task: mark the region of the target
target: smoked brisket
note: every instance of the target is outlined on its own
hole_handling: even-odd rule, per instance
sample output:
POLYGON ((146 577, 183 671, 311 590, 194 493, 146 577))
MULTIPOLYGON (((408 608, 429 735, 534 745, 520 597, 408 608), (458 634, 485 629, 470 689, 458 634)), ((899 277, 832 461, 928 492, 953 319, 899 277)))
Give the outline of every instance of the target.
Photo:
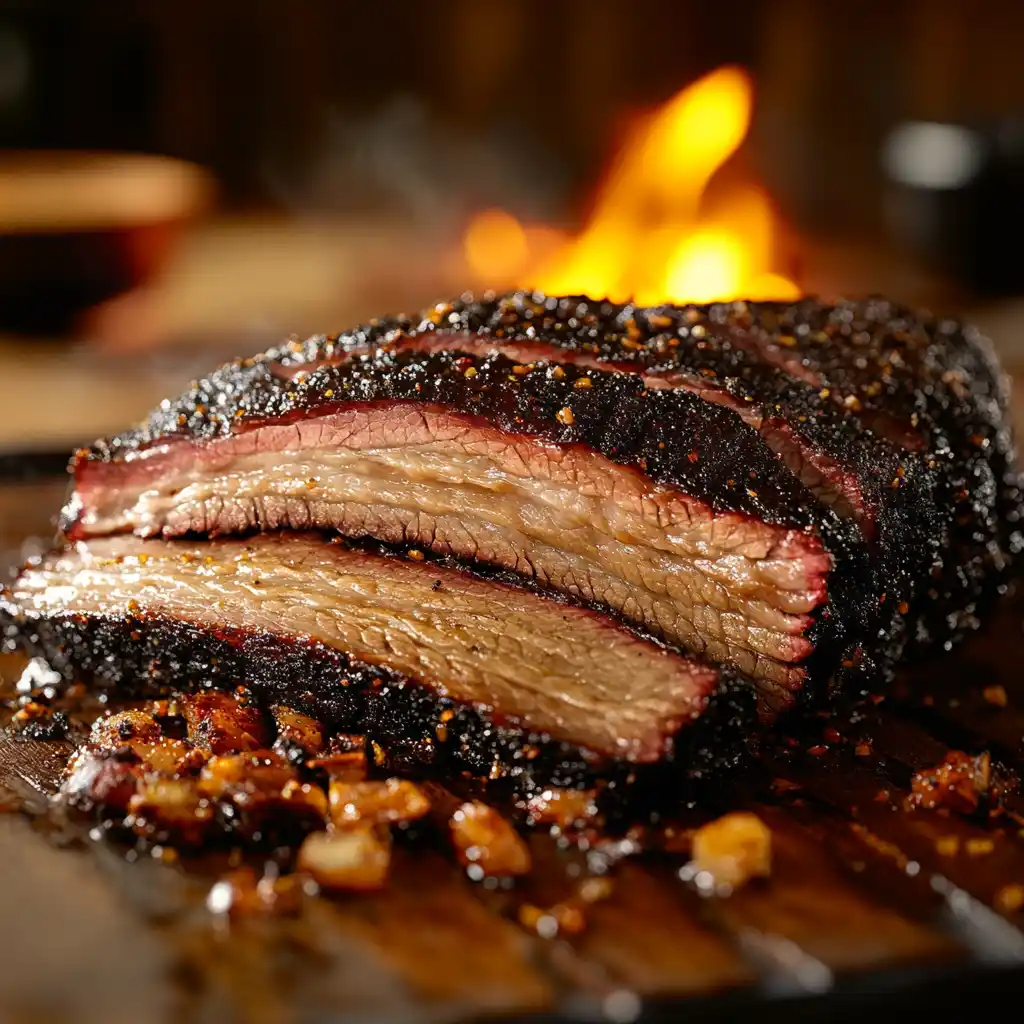
MULTIPOLYGON (((117 537, 81 543, 26 568, 0 602, 0 616, 16 626, 25 647, 65 675, 136 696, 243 683, 266 704, 284 702, 337 730, 367 734, 412 753, 414 761, 488 774, 521 770, 537 756, 565 775, 569 764, 589 769, 614 762, 651 763, 687 752, 686 768, 711 764, 711 753, 698 758, 693 747, 708 743, 708 729, 693 730, 710 705, 718 707, 710 718, 750 726, 754 717, 754 691, 733 672, 676 652, 612 618, 507 580, 475 576, 460 568, 307 535, 276 535, 205 542, 149 540, 117 537)), ((719 767, 735 742, 714 752, 719 767)))
POLYGON ((142 426, 77 453, 72 462, 75 485, 63 522, 72 541, 129 533, 145 538, 203 538, 311 530, 381 541, 506 570, 632 623, 671 644, 740 669, 757 680, 765 709, 784 709, 801 689, 819 692, 853 676, 886 674, 911 643, 946 647, 973 625, 1020 543, 1018 481, 1012 470, 1006 383, 985 339, 955 322, 919 317, 880 299, 835 305, 747 303, 641 308, 593 300, 518 294, 440 304, 418 317, 383 320, 342 335, 291 342, 266 354, 223 367, 159 408, 142 426))

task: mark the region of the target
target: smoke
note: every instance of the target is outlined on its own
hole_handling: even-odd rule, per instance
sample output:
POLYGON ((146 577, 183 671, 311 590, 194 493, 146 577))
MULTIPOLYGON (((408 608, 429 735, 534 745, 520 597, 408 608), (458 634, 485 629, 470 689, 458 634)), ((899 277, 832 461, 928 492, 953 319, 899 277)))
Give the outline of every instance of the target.
POLYGON ((301 168, 266 167, 264 178, 271 195, 296 215, 311 218, 342 215, 401 219, 417 230, 441 237, 458 229, 472 212, 486 206, 501 206, 527 218, 552 219, 563 206, 567 175, 514 121, 498 121, 476 136, 458 132, 432 117, 426 106, 413 96, 396 97, 370 115, 352 118, 334 109, 325 115, 323 140, 318 153, 301 168))

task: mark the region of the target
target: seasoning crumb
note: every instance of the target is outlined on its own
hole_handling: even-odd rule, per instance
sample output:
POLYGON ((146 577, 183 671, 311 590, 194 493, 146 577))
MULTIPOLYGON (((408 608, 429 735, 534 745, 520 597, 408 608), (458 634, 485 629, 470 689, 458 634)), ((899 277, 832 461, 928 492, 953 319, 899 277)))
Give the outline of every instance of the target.
POLYGON ((1016 884, 1010 884, 999 889, 995 896, 994 903, 997 910, 1006 913, 1013 913, 1024 907, 1024 885, 1016 884))
POLYGON ((565 425, 572 425, 574 422, 574 415, 571 409, 567 406, 562 408, 557 412, 556 417, 558 421, 565 425))
POLYGON ((771 830, 755 815, 748 812, 733 812, 699 828, 694 836, 692 866, 698 874, 707 872, 716 888, 736 889, 751 879, 770 876, 771 870, 771 830))
POLYGON ((935 846, 936 852, 942 856, 954 856, 959 852, 960 844, 959 836, 950 835, 941 837, 935 841, 935 846))
POLYGON ((987 752, 973 757, 961 751, 948 751, 944 760, 936 766, 916 772, 911 781, 911 795, 908 801, 910 806, 926 809, 945 808, 963 814, 970 814, 978 810, 983 797, 987 794, 991 778, 991 762, 987 752))
POLYGON ((982 692, 983 698, 989 703, 997 707, 1004 708, 1008 705, 1008 698, 1005 688, 1001 685, 991 685, 985 687, 982 692))

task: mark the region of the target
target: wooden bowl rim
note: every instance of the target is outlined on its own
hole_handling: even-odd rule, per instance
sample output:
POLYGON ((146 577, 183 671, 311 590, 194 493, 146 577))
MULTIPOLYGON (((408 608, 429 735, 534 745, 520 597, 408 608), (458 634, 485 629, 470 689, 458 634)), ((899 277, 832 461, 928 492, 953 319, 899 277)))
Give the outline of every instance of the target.
POLYGON ((50 234, 118 230, 180 220, 195 215, 211 201, 214 189, 212 176, 200 166, 170 157, 122 152, 37 150, 0 153, 0 235, 50 234))

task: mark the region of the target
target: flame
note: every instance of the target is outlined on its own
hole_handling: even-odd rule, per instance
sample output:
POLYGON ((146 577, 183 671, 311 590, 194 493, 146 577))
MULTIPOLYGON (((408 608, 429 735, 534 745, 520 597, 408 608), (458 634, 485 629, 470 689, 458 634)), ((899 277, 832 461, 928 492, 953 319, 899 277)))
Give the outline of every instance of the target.
POLYGON ((582 293, 645 304, 733 299, 790 299, 800 295, 798 287, 775 267, 777 220, 765 191, 751 184, 732 188, 711 214, 705 211, 705 195, 712 178, 743 142, 749 127, 753 95, 751 80, 740 68, 723 67, 705 76, 634 126, 598 192, 590 219, 578 236, 561 242, 553 230, 522 225, 505 211, 489 210, 475 215, 463 237, 463 254, 468 269, 478 282, 490 287, 525 285, 553 293, 582 293))

